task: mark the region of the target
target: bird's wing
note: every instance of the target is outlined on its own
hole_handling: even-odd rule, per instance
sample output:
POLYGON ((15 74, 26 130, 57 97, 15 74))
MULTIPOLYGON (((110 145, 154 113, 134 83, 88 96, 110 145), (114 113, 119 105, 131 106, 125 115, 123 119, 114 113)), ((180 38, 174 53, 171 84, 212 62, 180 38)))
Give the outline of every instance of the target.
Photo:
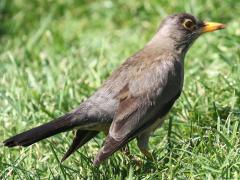
MULTIPOLYGON (((132 139, 135 138, 138 133, 148 127, 153 123, 151 116, 153 117, 157 113, 161 116, 165 115, 169 110, 179 95, 180 90, 180 86, 176 71, 176 65, 171 61, 159 61, 161 62, 153 63, 147 67, 148 69, 142 69, 138 67, 138 71, 132 70, 135 74, 133 74, 131 80, 119 93, 117 98, 119 98, 119 105, 113 121, 110 128, 108 136, 105 142, 104 146, 97 155, 94 161, 95 166, 119 149, 132 139), (156 112, 156 108, 154 108, 159 101, 162 113, 156 112)), ((141 67, 146 67, 145 65, 141 67)))

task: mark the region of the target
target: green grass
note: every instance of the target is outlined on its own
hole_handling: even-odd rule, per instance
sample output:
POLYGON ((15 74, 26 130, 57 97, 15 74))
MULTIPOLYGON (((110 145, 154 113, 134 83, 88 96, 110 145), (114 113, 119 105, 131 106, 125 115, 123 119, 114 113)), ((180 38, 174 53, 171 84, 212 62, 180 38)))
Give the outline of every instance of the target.
POLYGON ((205 20, 227 23, 227 30, 206 34, 195 43, 187 55, 185 62, 185 78, 184 91, 172 110, 162 128, 158 129, 151 138, 150 146, 153 152, 156 162, 148 162, 138 150, 135 141, 130 142, 131 152, 144 163, 139 168, 120 152, 116 153, 100 167, 92 167, 92 160, 103 142, 104 134, 100 135, 82 148, 61 165, 59 161, 70 144, 73 136, 71 132, 60 134, 29 147, 11 149, 0 147, 0 179, 148 179, 238 179, 240 175, 240 75, 240 1, 235 0, 189 1, 166 0, 140 1, 113 1, 61 0, 57 1, 45 0, 26 1, 22 0, 0 0, 0 141, 59 116, 77 106, 94 92, 114 69, 118 67, 125 59, 143 46, 155 32, 162 18, 169 14, 180 12, 189 12, 205 20))

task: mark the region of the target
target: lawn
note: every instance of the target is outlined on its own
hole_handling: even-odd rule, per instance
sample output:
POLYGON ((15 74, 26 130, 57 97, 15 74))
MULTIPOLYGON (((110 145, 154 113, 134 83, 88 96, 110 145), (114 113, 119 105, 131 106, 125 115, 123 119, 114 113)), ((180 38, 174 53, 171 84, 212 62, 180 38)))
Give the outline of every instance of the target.
POLYGON ((204 20, 220 22, 227 24, 227 29, 207 34, 199 38, 187 54, 185 62, 185 76, 184 91, 167 118, 163 126, 155 132, 151 139, 150 144, 155 160, 154 162, 147 161, 139 151, 134 140, 130 144, 131 154, 142 161, 142 166, 137 166, 121 152, 117 152, 108 160, 99 167, 93 167, 91 162, 104 141, 104 135, 100 134, 62 164, 59 161, 70 144, 74 134, 70 132, 60 134, 26 148, 16 148, 10 149, 0 146, 0 179, 148 179, 240 179, 240 173, 240 34, 240 0, 206 0, 202 1, 192 0, 188 1, 164 0, 141 1, 137 0, 128 1, 94 0, 70 0, 66 1, 38 0, 33 1, 15 0, 0 0, 0 141, 28 129, 46 122, 63 114, 76 107, 96 90, 109 75, 116 68, 128 57, 141 48, 155 33, 162 19, 167 15, 178 12, 189 12, 204 20))

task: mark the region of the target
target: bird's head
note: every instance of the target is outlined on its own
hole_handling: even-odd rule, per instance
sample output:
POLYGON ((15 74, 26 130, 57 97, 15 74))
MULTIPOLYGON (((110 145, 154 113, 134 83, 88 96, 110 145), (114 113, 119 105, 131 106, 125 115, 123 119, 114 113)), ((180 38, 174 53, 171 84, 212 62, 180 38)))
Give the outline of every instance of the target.
POLYGON ((201 35, 206 32, 210 32, 225 28, 225 25, 220 23, 206 22, 199 20, 193 16, 189 14, 185 13, 178 13, 180 14, 175 14, 167 17, 162 23, 156 35, 153 39, 154 40, 156 44, 156 40, 160 40, 164 41, 158 43, 163 43, 163 46, 170 46, 174 45, 174 47, 178 49, 181 52, 185 53, 193 42, 201 35))

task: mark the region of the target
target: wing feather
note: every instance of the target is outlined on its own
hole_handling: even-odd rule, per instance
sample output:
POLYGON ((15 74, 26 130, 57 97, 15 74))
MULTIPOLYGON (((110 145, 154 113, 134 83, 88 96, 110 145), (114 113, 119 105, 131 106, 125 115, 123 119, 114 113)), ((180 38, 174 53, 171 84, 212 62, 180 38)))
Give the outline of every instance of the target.
MULTIPOLYGON (((131 140, 136 137, 140 130, 142 131, 146 128, 150 126, 156 119, 156 115, 160 115, 165 114, 169 111, 175 101, 178 97, 182 87, 181 78, 178 72, 179 68, 176 64, 171 63, 175 61, 159 61, 156 63, 152 63, 152 65, 146 69, 142 68, 138 68, 138 70, 133 70, 134 73, 130 79, 131 79, 124 87, 119 93, 117 97, 119 100, 119 106, 112 123, 107 137, 103 148, 99 152, 94 160, 94 164, 97 165, 131 140)), ((143 64, 141 67, 145 67, 143 64)))

